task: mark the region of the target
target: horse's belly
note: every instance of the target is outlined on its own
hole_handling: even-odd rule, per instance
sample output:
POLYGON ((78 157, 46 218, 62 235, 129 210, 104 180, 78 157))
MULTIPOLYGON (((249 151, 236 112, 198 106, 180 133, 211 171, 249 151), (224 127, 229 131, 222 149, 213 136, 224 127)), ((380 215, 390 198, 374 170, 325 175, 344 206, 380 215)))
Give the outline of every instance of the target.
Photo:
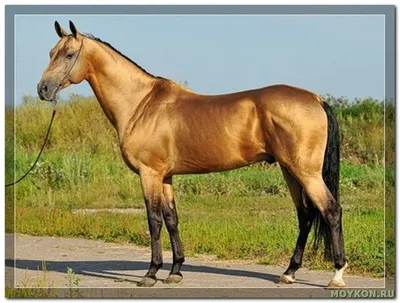
POLYGON ((244 161, 241 159, 228 159, 228 161, 225 159, 219 162, 214 160, 215 161, 200 161, 197 159, 185 159, 181 161, 171 170, 170 175, 181 174, 198 174, 215 172, 219 172, 236 169, 259 161, 267 159, 267 154, 262 154, 255 156, 253 161, 244 161))
POLYGON ((177 174, 205 173, 223 171, 229 170, 241 167, 263 160, 267 160, 267 155, 261 145, 250 140, 243 141, 231 140, 227 138, 222 139, 214 138, 214 140, 199 140, 193 139, 190 145, 178 147, 178 151, 175 158, 175 164, 172 173, 177 174))

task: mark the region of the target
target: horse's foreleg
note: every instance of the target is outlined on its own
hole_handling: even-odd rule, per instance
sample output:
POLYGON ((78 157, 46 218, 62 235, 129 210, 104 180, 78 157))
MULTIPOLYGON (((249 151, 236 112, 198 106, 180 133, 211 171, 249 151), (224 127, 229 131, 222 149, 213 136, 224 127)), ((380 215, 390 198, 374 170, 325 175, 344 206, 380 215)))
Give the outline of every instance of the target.
POLYGON ((295 204, 297 211, 299 226, 299 234, 293 255, 290 261, 290 265, 284 273, 280 278, 280 283, 293 283, 295 280, 295 272, 301 267, 303 255, 307 240, 313 221, 315 217, 315 211, 314 207, 311 202, 307 196, 303 197, 303 189, 300 183, 292 175, 286 168, 282 166, 283 175, 287 183, 292 198, 295 204))
POLYGON ((162 225, 162 215, 163 193, 163 187, 162 183, 163 177, 153 170, 151 169, 143 169, 140 173, 141 183, 146 205, 148 222, 151 238, 151 246, 152 254, 150 268, 145 276, 138 284, 138 286, 143 286, 148 287, 152 286, 157 282, 156 275, 157 271, 162 267, 162 250, 160 236, 162 225))
POLYGON ((181 266, 184 261, 184 255, 181 240, 179 235, 178 224, 178 218, 177 211, 175 203, 173 190, 172 185, 172 178, 167 178, 169 179, 164 180, 163 188, 164 198, 162 206, 162 211, 165 223, 170 236, 170 238, 173 254, 173 262, 172 269, 168 277, 165 281, 165 283, 179 283, 182 279, 182 275, 180 271, 181 266))

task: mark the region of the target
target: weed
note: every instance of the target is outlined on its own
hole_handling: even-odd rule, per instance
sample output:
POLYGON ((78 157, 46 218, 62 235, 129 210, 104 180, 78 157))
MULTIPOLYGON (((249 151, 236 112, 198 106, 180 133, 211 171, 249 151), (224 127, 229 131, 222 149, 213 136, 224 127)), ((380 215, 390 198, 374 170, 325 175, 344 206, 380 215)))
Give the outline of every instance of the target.
POLYGON ((82 295, 79 291, 78 286, 79 288, 79 283, 81 279, 81 277, 74 272, 72 268, 68 267, 67 268, 67 285, 69 288, 69 290, 67 294, 67 297, 73 298, 77 298, 82 297, 82 295))

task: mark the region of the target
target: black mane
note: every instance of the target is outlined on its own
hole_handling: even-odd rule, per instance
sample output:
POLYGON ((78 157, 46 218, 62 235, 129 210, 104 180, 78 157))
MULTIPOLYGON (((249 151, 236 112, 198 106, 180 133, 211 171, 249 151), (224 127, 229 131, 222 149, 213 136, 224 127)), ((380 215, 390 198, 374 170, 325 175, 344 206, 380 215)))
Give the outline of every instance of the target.
POLYGON ((156 76, 152 74, 145 70, 145 69, 135 62, 115 48, 109 43, 104 41, 99 38, 94 36, 95 35, 85 33, 84 36, 91 39, 103 44, 110 48, 115 52, 123 57, 133 64, 142 71, 148 75, 149 75, 152 77, 160 79, 165 79, 162 77, 156 76))

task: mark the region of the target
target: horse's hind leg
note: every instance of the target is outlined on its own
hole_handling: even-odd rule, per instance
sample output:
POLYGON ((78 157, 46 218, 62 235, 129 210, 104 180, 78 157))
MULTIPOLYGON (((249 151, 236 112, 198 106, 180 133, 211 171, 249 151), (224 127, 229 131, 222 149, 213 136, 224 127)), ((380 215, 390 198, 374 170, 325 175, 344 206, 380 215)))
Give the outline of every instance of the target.
POLYGON ((289 188, 290 193, 296 207, 299 225, 299 234, 293 255, 290 261, 290 265, 280 278, 280 283, 293 283, 295 280, 295 272, 301 267, 303 255, 307 240, 313 221, 315 217, 315 209, 312 203, 306 195, 303 196, 303 188, 301 185, 285 167, 281 166, 282 171, 285 179, 289 188))
POLYGON ((321 175, 314 176, 302 177, 301 181, 308 195, 311 199, 322 215, 329 228, 330 238, 332 244, 335 270, 335 275, 328 285, 328 287, 341 287, 345 286, 342 276, 344 271, 347 267, 347 262, 345 257, 343 236, 342 227, 342 210, 340 205, 334 198, 324 182, 321 175))
POLYGON ((152 254, 150 267, 147 273, 144 277, 138 284, 138 286, 143 286, 148 287, 152 286, 157 282, 156 275, 157 271, 162 267, 162 251, 160 237, 160 233, 162 226, 162 211, 163 189, 163 177, 153 170, 149 168, 141 170, 140 175, 142 188, 145 200, 147 213, 148 222, 151 238, 151 246, 152 254))
POLYGON ((172 178, 168 178, 164 180, 163 187, 164 198, 162 206, 162 211, 165 223, 170 236, 170 238, 173 254, 173 263, 171 271, 169 275, 165 281, 165 283, 179 283, 182 279, 182 275, 180 271, 181 266, 184 261, 184 255, 178 228, 178 218, 177 211, 175 203, 173 190, 172 185, 172 178))

